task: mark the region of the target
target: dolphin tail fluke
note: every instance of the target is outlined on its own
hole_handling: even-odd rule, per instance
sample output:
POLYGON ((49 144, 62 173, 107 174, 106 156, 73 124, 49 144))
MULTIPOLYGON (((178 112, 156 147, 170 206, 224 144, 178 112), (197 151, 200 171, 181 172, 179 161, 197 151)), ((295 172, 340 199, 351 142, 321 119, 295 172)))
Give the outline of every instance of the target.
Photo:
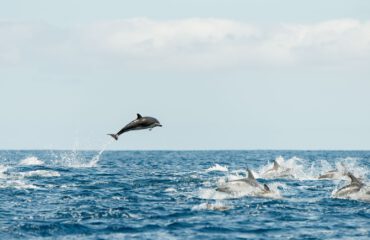
POLYGON ((106 134, 112 137, 117 141, 118 139, 118 135, 116 134, 106 134))

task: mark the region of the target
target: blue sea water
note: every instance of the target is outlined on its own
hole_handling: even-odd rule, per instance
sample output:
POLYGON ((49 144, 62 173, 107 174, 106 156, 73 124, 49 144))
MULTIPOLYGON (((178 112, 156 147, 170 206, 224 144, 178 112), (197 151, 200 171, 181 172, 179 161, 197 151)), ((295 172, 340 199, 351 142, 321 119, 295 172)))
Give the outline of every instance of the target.
POLYGON ((333 192, 347 180, 318 180, 317 176, 342 161, 361 177, 364 182, 368 182, 370 152, 358 151, 105 151, 99 157, 95 151, 0 151, 0 239, 208 239, 370 239, 370 202, 351 199, 341 199, 333 197, 333 192), (243 176, 246 166, 254 170, 256 174, 278 157, 291 164, 294 178, 258 178, 259 181, 274 187, 280 193, 272 197, 264 197, 245 194, 233 195, 221 194, 214 190, 226 179, 243 176))

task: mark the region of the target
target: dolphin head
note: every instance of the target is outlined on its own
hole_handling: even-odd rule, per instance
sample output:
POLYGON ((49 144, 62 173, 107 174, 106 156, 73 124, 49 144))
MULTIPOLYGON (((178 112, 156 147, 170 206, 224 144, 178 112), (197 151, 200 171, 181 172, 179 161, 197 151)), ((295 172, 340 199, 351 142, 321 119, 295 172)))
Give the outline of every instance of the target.
POLYGON ((151 128, 158 127, 162 127, 162 125, 156 118, 150 117, 146 117, 146 119, 150 122, 151 128))
POLYGON ((162 127, 162 126, 159 121, 158 121, 153 124, 157 127, 162 127))

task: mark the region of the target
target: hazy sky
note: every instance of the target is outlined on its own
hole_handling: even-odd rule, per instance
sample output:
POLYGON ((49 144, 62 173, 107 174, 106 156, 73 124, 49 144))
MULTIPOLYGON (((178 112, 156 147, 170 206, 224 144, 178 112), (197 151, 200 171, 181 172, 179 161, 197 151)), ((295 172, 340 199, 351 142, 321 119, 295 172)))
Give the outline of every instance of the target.
POLYGON ((98 149, 110 138, 105 134, 116 132, 139 113, 158 118, 165 127, 152 130, 132 132, 122 136, 119 141, 110 145, 110 149, 130 150, 137 149, 370 149, 370 0, 337 1, 255 0, 211 0, 103 1, 28 1, 12 0, 0 4, 0 149, 98 149))

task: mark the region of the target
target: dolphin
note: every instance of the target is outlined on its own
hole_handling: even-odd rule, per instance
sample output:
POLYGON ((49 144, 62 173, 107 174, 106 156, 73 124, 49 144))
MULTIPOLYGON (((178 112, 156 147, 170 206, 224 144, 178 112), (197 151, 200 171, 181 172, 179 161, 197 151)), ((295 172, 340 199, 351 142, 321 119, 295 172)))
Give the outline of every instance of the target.
POLYGON ((335 195, 339 197, 358 192, 366 185, 363 183, 351 173, 349 172, 348 171, 347 175, 350 179, 351 180, 350 184, 346 185, 339 189, 335 192, 335 195))
POLYGON ((333 179, 337 178, 338 173, 339 174, 338 170, 331 170, 319 176, 318 179, 333 179))
POLYGON ((137 118, 129 123, 118 132, 115 134, 107 134, 112 137, 116 140, 118 140, 118 137, 122 134, 129 131, 137 130, 148 129, 150 130, 155 127, 162 127, 162 126, 159 121, 155 118, 151 117, 142 117, 138 112, 137 114, 137 118))
POLYGON ((262 176, 268 178, 290 178, 294 177, 292 174, 292 170, 291 168, 287 168, 283 166, 280 165, 277 161, 278 160, 274 160, 273 163, 273 167, 262 173, 262 176))
POLYGON ((243 178, 241 179, 228 181, 226 185, 217 188, 216 191, 227 193, 231 193, 234 192, 231 185, 229 184, 245 184, 260 190, 260 193, 258 194, 263 194, 270 193, 271 191, 267 184, 263 184, 263 185, 256 180, 252 172, 248 169, 247 168, 248 176, 247 178, 243 178))
MULTIPOLYGON (((325 173, 320 175, 318 178, 319 179, 339 179, 346 174, 342 171, 344 170, 340 171, 339 169, 333 169, 335 170, 331 170, 325 173)), ((345 164, 342 162, 341 161, 341 165, 345 171, 346 167, 345 164)))
POLYGON ((279 167, 280 169, 281 167, 277 161, 275 159, 273 162, 273 167, 265 172, 264 174, 267 174, 278 171, 279 167))

